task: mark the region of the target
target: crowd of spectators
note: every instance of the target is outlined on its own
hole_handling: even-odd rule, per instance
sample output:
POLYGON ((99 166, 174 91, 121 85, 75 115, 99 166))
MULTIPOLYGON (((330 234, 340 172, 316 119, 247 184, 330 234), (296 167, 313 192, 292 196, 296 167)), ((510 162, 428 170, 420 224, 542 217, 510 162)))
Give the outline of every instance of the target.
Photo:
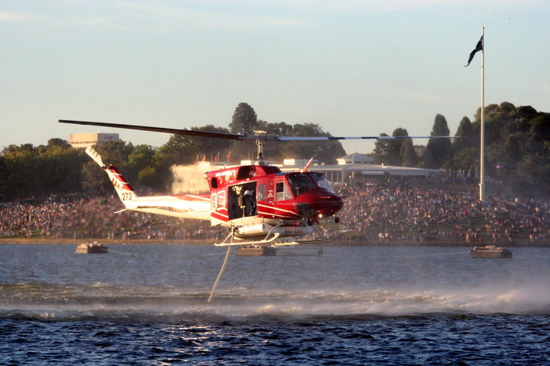
MULTIPOLYGON (((442 188, 415 188, 371 186, 362 188, 342 187, 337 192, 345 198, 346 203, 339 215, 341 222, 340 229, 346 229, 346 239, 373 242, 396 241, 420 242, 427 241, 509 242, 515 240, 537 241, 550 238, 550 201, 546 199, 536 199, 528 197, 493 197, 483 202, 479 201, 477 189, 467 190, 453 190, 442 188)), ((155 239, 201 239, 205 240, 224 239, 227 229, 219 227, 211 228, 209 222, 193 220, 182 220, 177 218, 127 211, 115 214, 124 207, 114 194, 104 197, 56 196, 40 199, 0 203, 0 237, 79 238, 101 238, 124 239, 138 238, 155 239)))
POLYGON ((98 238, 121 239, 143 238, 148 239, 179 239, 183 240, 194 239, 204 240, 217 239, 223 235, 223 230, 217 229, 212 230, 209 223, 192 220, 183 220, 172 217, 127 211, 116 213, 124 208, 119 199, 113 195, 102 197, 54 196, 45 199, 36 199, 13 202, 0 203, 0 237, 81 238, 98 238))
POLYGON ((455 190, 443 188, 416 188, 371 186, 363 188, 342 188, 339 193, 347 198, 346 203, 340 215, 344 227, 349 228, 348 238, 352 239, 374 241, 428 241, 509 242, 516 240, 526 240, 533 241, 550 238, 550 200, 527 197, 491 197, 481 203, 477 189, 465 190, 455 190))

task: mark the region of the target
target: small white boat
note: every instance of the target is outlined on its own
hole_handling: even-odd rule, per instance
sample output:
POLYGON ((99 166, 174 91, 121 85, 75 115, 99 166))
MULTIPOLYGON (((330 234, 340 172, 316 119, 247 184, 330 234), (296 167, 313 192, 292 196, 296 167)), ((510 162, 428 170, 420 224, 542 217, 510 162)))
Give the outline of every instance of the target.
POLYGON ((511 258, 513 253, 506 248, 502 247, 497 247, 492 245, 485 246, 475 247, 469 252, 471 258, 511 258))
POLYGON ((78 245, 76 249, 76 253, 83 254, 93 254, 104 253, 108 253, 108 247, 103 245, 103 244, 95 242, 91 243, 87 243, 78 245))

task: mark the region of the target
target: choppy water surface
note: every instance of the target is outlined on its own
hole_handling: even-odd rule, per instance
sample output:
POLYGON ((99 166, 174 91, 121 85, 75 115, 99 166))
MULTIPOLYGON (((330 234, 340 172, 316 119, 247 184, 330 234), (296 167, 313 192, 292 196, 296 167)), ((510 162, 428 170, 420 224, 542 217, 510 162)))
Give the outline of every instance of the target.
POLYGON ((225 249, 210 246, 112 245, 108 254, 84 255, 75 253, 76 245, 14 245, 0 245, 0 364, 85 364, 104 365, 127 364, 311 364, 411 364, 452 364, 475 365, 550 364, 550 248, 513 248, 512 259, 471 259, 464 248, 409 248, 327 247, 321 257, 232 257, 212 303, 205 302, 224 258, 225 249))

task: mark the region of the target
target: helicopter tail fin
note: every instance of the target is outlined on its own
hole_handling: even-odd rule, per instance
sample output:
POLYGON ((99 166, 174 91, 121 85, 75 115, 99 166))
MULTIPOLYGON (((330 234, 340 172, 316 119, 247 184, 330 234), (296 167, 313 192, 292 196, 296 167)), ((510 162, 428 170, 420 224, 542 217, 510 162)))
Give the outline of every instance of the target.
POLYGON ((126 208, 130 208, 129 202, 134 201, 138 198, 133 189, 113 164, 107 166, 103 163, 100 154, 91 147, 86 148, 86 152, 108 175, 119 197, 125 206, 126 208))

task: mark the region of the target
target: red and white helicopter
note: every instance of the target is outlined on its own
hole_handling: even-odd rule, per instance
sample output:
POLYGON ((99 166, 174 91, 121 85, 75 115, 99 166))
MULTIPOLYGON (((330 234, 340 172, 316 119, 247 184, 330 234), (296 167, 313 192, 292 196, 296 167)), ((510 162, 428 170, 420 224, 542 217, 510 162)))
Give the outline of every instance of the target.
POLYGON ((258 148, 258 158, 256 164, 236 166, 210 171, 205 174, 210 190, 209 194, 139 197, 114 165, 105 165, 98 153, 90 147, 86 151, 107 173, 119 197, 127 210, 131 210, 190 219, 209 220, 212 226, 221 225, 230 228, 230 232, 224 241, 215 245, 228 247, 225 259, 208 301, 212 299, 216 287, 222 275, 233 246, 252 245, 284 245, 333 240, 335 236, 329 238, 328 231, 321 226, 320 219, 333 219, 337 224, 340 220, 336 215, 342 209, 344 203, 342 198, 334 193, 330 184, 321 173, 309 171, 311 160, 304 169, 296 172, 282 172, 278 167, 267 165, 263 158, 263 147, 267 141, 322 141, 346 139, 444 138, 450 136, 430 136, 402 137, 387 136, 351 137, 297 137, 269 135, 262 131, 257 131, 253 134, 239 134, 221 133, 97 122, 66 120, 58 120, 63 123, 109 127, 175 134, 239 140, 254 140, 258 148), (305 241, 296 241, 300 238, 313 233, 321 239, 305 241))

